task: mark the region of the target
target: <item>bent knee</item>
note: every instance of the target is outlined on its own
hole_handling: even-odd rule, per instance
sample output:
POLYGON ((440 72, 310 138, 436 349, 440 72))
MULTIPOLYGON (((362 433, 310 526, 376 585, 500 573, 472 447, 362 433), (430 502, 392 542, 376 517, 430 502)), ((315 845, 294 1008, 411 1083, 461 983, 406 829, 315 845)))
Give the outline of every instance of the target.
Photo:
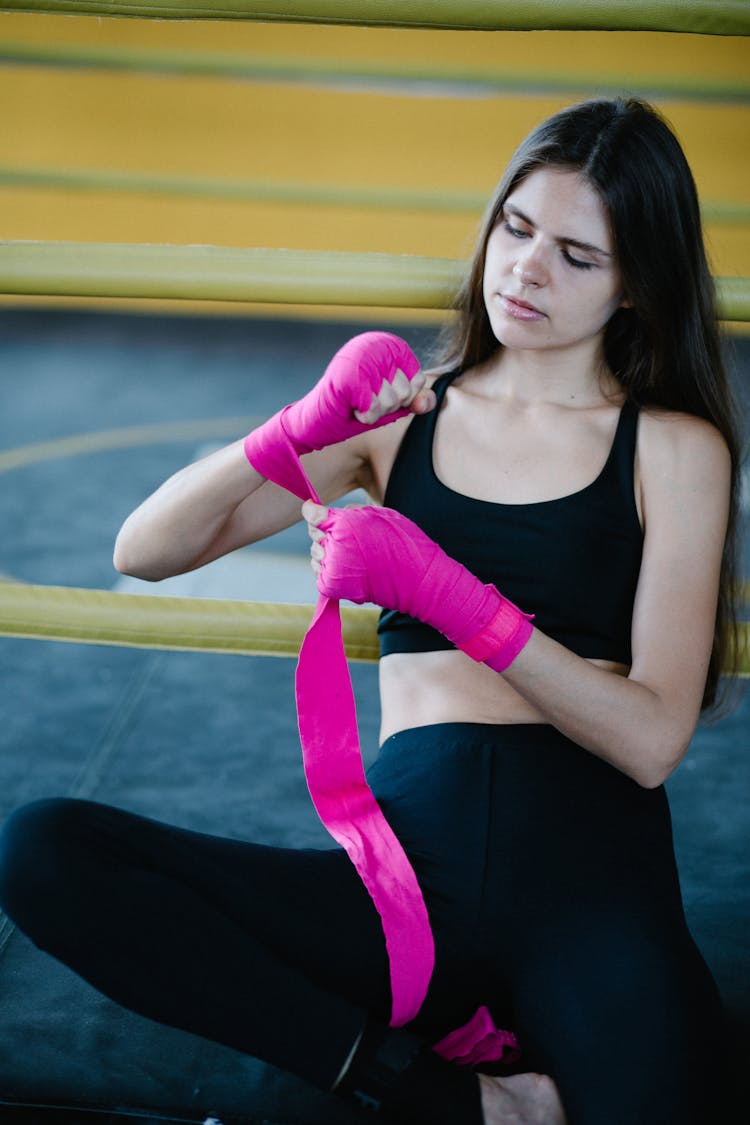
POLYGON ((37 901, 59 885, 58 880, 67 863, 68 848, 65 843, 74 837, 85 802, 62 798, 50 798, 36 801, 20 807, 11 814, 0 833, 0 906, 15 920, 26 912, 26 904, 30 901, 37 901))

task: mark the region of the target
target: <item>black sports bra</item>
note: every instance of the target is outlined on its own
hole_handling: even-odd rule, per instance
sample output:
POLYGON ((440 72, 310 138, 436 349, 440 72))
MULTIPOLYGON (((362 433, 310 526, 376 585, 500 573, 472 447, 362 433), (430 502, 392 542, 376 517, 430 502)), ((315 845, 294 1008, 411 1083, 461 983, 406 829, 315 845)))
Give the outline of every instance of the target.
MULTIPOLYGON (((610 454, 601 472, 591 484, 572 494, 543 502, 512 504, 495 503, 468 497, 445 486, 435 474, 432 455, 436 419, 447 389, 458 372, 442 376, 434 384, 438 404, 431 413, 413 417, 398 451, 386 488, 384 503, 412 519, 449 554, 486 583, 491 583, 524 611, 535 615, 534 625, 582 657, 630 664, 632 611, 641 562, 643 539, 634 496, 634 461, 639 409, 629 402, 622 408, 610 454)), ((382 611, 378 627, 381 655, 399 652, 421 652, 450 649, 455 646, 435 630, 413 618, 392 610, 382 611)))

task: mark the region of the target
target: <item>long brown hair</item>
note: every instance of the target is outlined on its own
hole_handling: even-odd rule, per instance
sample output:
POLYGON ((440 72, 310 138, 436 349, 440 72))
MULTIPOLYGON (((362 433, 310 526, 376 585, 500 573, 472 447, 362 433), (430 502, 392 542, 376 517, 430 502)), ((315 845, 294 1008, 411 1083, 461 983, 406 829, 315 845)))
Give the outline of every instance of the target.
POLYGON ((492 331, 483 298, 482 286, 487 242, 509 194, 537 168, 554 166, 579 171, 597 189, 607 208, 625 294, 631 305, 617 310, 604 330, 605 360, 629 398, 641 405, 656 405, 705 418, 721 432, 731 453, 732 479, 729 526, 724 549, 714 640, 703 702, 704 708, 716 703, 720 674, 735 671, 738 651, 735 600, 735 553, 740 454, 737 416, 724 367, 716 313, 715 291, 705 252, 698 199, 693 177, 679 142, 662 116, 650 104, 634 98, 598 99, 568 107, 539 125, 518 147, 486 210, 469 270, 456 299, 457 316, 439 340, 436 370, 465 369, 484 361, 500 347, 492 331))

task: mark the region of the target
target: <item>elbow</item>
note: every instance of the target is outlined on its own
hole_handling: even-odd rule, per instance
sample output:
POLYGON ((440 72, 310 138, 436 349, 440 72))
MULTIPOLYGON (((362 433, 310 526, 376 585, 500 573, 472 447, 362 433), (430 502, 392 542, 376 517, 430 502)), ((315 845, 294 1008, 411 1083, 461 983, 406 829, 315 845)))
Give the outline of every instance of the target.
POLYGON ((121 527, 116 537, 113 552, 113 565, 116 571, 123 575, 138 578, 144 577, 139 564, 138 553, 134 548, 134 537, 129 534, 129 518, 121 527))
POLYGON ((683 759, 688 749, 690 740, 678 739, 671 745, 663 745, 656 749, 653 744, 641 749, 644 755, 637 768, 631 771, 631 776, 639 786, 645 789, 656 789, 663 785, 677 768, 683 759))
POLYGON ((668 769, 655 769, 651 767, 644 770, 639 770, 637 774, 631 775, 636 782, 642 789, 653 790, 657 789, 665 783, 675 767, 668 769))
POLYGON ((115 544, 113 555, 113 564, 116 571, 123 575, 150 582, 158 581, 167 575, 155 573, 144 561, 127 549, 127 545, 118 537, 115 544))
POLYGON ((127 557, 127 553, 120 545, 118 540, 114 548, 112 561, 115 570, 123 575, 132 576, 132 567, 127 557))
POLYGON ((627 762, 626 773, 643 789, 658 789, 666 782, 682 762, 690 746, 699 714, 697 710, 686 704, 684 700, 673 701, 652 693, 654 705, 644 709, 637 717, 632 715, 626 730, 622 730, 624 751, 623 760, 627 762))

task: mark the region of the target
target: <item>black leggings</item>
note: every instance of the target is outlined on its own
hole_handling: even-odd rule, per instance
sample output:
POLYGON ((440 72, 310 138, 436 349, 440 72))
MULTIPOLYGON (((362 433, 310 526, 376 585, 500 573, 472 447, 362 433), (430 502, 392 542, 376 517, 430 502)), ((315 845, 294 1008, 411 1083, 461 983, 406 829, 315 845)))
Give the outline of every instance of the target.
MULTIPOLYGON (((546 726, 443 724, 406 731, 387 740, 369 774, 371 786, 417 871, 436 939, 436 965, 428 996, 411 1028, 432 1043, 465 1022, 485 1003, 499 1025, 515 1029, 524 1055, 519 1069, 546 1072, 556 1079, 571 1125, 699 1125, 708 1120, 722 1025, 716 989, 685 925, 674 859, 668 807, 663 789, 646 790, 546 726)), ((0 849, 0 903, 39 947, 60 958, 103 992, 133 1010, 254 1055, 329 1089, 368 1016, 387 1023, 390 1007, 388 967, 379 917, 344 852, 274 848, 192 833, 89 802, 52 799, 18 809, 7 824, 0 849)))

